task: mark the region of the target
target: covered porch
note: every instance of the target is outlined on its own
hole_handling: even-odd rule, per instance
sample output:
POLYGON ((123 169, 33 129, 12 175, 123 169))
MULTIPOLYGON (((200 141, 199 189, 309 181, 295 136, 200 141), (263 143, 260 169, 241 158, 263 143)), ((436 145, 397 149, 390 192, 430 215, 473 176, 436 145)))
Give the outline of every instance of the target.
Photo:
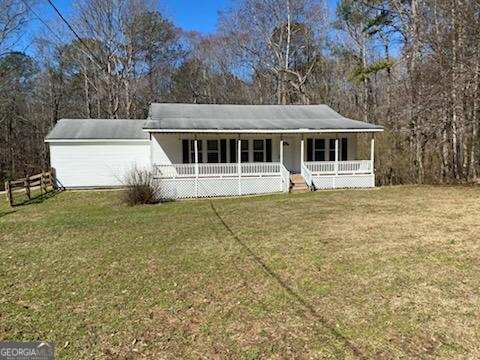
POLYGON ((155 176, 161 185, 163 198, 183 198, 248 195, 291 191, 291 174, 300 174, 309 190, 357 187, 374 187, 374 138, 372 133, 370 145, 370 159, 357 160, 357 133, 314 133, 280 134, 276 133, 238 134, 219 133, 213 134, 198 134, 152 134, 152 163, 155 176))

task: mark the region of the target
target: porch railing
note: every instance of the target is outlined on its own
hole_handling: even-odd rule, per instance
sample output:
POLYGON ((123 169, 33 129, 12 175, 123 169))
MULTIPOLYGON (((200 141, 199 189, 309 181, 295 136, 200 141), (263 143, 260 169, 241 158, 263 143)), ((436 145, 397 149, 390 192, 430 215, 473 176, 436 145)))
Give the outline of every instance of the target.
POLYGON ((373 171, 372 160, 353 160, 351 161, 341 161, 337 162, 333 161, 306 162, 304 163, 306 168, 314 175, 344 174, 371 174, 373 171))
POLYGON ((302 163, 301 166, 301 174, 303 177, 307 185, 307 186, 312 187, 313 180, 312 179, 312 174, 310 170, 307 167, 305 163, 302 163))
POLYGON ((240 176, 244 177, 253 176, 277 176, 281 175, 281 163, 240 163, 240 175, 238 163, 202 163, 197 165, 195 164, 157 164, 153 165, 154 175, 160 178, 192 178, 197 176, 196 167, 198 165, 198 177, 236 177, 240 176))
POLYGON ((282 191, 284 192, 288 192, 290 188, 290 173, 283 164, 280 164, 281 175, 282 179, 282 191))

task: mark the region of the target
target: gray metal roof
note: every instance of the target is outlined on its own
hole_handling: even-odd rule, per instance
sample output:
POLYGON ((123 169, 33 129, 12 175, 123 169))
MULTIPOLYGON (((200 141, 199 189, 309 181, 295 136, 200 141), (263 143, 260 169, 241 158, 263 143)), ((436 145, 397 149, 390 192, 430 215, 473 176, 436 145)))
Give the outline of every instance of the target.
POLYGON ((149 117, 143 129, 151 129, 163 131, 176 130, 210 130, 214 131, 227 130, 276 130, 338 130, 381 131, 383 127, 376 125, 349 119, 342 116, 326 105, 230 105, 184 104, 154 103, 150 105, 149 117))
POLYGON ((108 119, 60 119, 47 136, 45 140, 66 140, 99 139, 117 139, 126 140, 128 139, 137 140, 149 139, 149 134, 141 130, 146 120, 108 119))

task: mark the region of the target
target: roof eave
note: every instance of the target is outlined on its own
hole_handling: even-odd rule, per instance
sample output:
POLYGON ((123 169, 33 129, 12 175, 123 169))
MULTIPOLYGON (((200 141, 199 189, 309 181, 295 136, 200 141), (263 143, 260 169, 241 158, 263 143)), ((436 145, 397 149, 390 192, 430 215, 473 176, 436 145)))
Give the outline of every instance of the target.
POLYGON ((99 139, 91 138, 78 138, 74 139, 70 138, 59 138, 51 139, 47 138, 43 141, 47 143, 60 142, 149 142, 151 141, 147 138, 126 139, 116 138, 97 138, 99 139))
POLYGON ((272 134, 279 133, 277 134, 290 133, 296 133, 300 134, 305 133, 361 133, 382 132, 385 130, 381 127, 375 127, 377 128, 361 129, 356 128, 344 129, 160 129, 144 128, 143 131, 151 133, 232 133, 236 134, 240 133, 265 134, 272 134))

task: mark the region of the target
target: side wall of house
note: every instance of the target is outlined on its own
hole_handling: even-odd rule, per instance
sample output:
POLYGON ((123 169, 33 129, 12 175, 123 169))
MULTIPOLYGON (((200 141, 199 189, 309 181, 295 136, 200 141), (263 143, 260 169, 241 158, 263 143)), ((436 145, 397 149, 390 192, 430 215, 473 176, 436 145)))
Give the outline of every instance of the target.
POLYGON ((83 142, 79 141, 53 142, 49 142, 51 166, 55 169, 56 175, 59 185, 68 188, 95 187, 109 187, 120 186, 128 173, 134 167, 147 169, 151 167, 150 156, 150 143, 148 140, 144 141, 115 141, 87 141, 83 142))

